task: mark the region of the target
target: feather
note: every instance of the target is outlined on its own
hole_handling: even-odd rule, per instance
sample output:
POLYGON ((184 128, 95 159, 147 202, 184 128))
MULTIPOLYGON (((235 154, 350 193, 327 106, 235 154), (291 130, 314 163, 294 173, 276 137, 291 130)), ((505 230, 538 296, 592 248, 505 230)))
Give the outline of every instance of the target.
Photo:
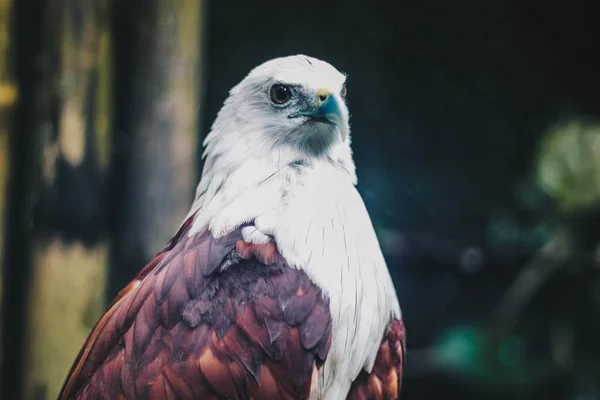
POLYGON ((306 348, 302 343, 301 326, 315 313, 323 316, 314 320, 316 330, 322 333, 319 341, 326 342, 331 331, 326 329, 330 322, 327 299, 302 270, 264 265, 255 258, 244 260, 221 273, 215 273, 204 278, 204 271, 214 268, 207 261, 219 263, 235 246, 223 246, 230 239, 241 237, 241 230, 237 230, 224 241, 203 232, 196 234, 188 247, 182 239, 157 257, 166 257, 167 263, 150 262, 157 271, 145 271, 140 284, 129 284, 127 292, 122 292, 94 329, 79 356, 58 399, 111 398, 124 398, 196 399, 199 393, 205 393, 208 399, 223 396, 242 399, 253 398, 273 398, 280 391, 308 398, 314 365, 324 361, 316 348, 306 348), (194 290, 190 291, 187 278, 195 275, 194 290), (190 273, 191 264, 201 273, 190 273), (288 381, 274 380, 275 375, 288 381))
POLYGON ((406 341, 404 325, 401 320, 393 320, 388 328, 379 348, 373 370, 370 374, 363 371, 353 382, 347 400, 393 400, 398 398, 401 386, 403 374, 406 341))

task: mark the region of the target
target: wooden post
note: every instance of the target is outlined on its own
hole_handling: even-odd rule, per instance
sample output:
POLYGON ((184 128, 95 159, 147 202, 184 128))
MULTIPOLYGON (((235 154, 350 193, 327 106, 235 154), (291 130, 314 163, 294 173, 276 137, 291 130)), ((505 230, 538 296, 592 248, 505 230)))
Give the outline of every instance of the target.
POLYGON ((91 328, 103 311, 108 254, 106 233, 107 199, 105 180, 109 162, 109 131, 111 127, 111 66, 107 0, 67 0, 35 1, 16 1, 15 28, 17 43, 15 51, 19 99, 16 118, 11 135, 11 176, 9 198, 5 266, 6 278, 5 289, 8 306, 4 308, 3 319, 11 332, 3 336, 6 363, 3 370, 2 398, 48 399, 55 398, 72 363, 91 328))
POLYGON ((120 99, 124 102, 117 117, 122 147, 116 158, 114 188, 118 209, 113 230, 115 238, 114 256, 110 292, 111 296, 128 283, 133 276, 173 235, 190 207, 197 178, 197 145, 199 104, 201 35, 204 0, 131 0, 119 3, 115 29, 120 36, 127 39, 118 42, 120 99))

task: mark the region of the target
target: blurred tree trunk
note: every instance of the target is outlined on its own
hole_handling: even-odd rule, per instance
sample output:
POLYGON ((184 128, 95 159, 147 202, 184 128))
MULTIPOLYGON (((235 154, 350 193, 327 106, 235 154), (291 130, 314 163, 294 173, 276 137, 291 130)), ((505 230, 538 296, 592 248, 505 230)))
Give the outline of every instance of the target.
POLYGON ((49 399, 55 398, 70 367, 86 337, 103 310, 108 256, 105 221, 107 213, 105 182, 109 158, 109 130, 111 126, 111 70, 108 0, 59 0, 18 1, 15 21, 18 44, 16 64, 21 101, 12 131, 11 166, 16 166, 9 194, 12 200, 7 228, 7 253, 5 270, 12 275, 4 287, 11 288, 11 307, 6 307, 4 319, 10 325, 11 335, 4 335, 5 358, 3 398, 49 399), (25 240, 15 244, 19 237, 25 240), (14 318, 21 322, 13 325, 14 318))
MULTIPOLYGON (((8 131, 11 118, 11 112, 15 103, 17 94, 15 85, 12 78, 12 71, 10 63, 9 44, 9 26, 12 2, 9 0, 0 0, 0 221, 4 221, 5 199, 5 188, 8 174, 8 131)), ((0 260, 2 256, 3 244, 3 231, 4 226, 0 224, 0 260)), ((2 301, 2 273, 0 268, 0 305, 2 301)))
MULTIPOLYGON (((9 27, 12 2, 9 0, 0 0, 0 221, 4 221, 5 217, 4 213, 6 205, 5 197, 8 174, 8 132, 11 119, 12 113, 16 99, 16 88, 13 79, 9 50, 9 27)), ((4 232, 4 223, 0 224, 0 260, 3 256, 4 232)), ((3 298, 2 281, 3 273, 0 267, 0 309, 1 309, 3 298)), ((2 360, 2 346, 0 346, 0 360, 2 360)), ((0 318, 0 332, 3 325, 0 318)), ((2 365, 0 361, 0 372, 2 369, 2 365)))
POLYGON ((116 44, 119 61, 117 96, 123 105, 119 109, 116 119, 121 134, 118 139, 120 152, 116 154, 114 188, 119 205, 113 228, 115 237, 114 258, 109 295, 114 295, 172 236, 190 207, 195 187, 199 102, 202 18, 206 2, 198 0, 132 0, 120 3, 116 12, 116 32, 122 38, 116 44))

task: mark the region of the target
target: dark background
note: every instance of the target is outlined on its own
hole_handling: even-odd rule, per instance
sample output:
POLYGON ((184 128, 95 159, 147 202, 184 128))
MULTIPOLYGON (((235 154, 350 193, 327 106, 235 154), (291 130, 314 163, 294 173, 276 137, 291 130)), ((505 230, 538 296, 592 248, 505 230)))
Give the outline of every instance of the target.
MULTIPOLYGON (((21 212, 19 199, 33 189, 8 185, 8 207, 37 221, 15 247, 19 221, 7 219, 5 290, 3 325, 5 350, 30 325, 12 323, 10 317, 27 311, 10 299, 29 290, 24 283, 36 275, 36 264, 27 258, 29 248, 56 235, 67 243, 81 242, 90 247, 110 242, 103 304, 114 296, 174 232, 189 204, 201 167, 201 143, 228 92, 252 68, 270 58, 300 53, 323 59, 347 74, 353 145, 360 190, 375 225, 398 292, 408 335, 408 356, 401 399, 600 399, 600 207, 600 110, 599 3, 592 1, 482 0, 368 1, 202 1, 199 34, 196 44, 201 56, 193 73, 196 79, 197 139, 184 142, 197 150, 193 156, 161 151, 179 137, 174 118, 159 121, 146 132, 139 122, 156 117, 156 109, 149 106, 158 95, 152 91, 186 53, 174 51, 178 38, 160 41, 145 23, 161 18, 164 3, 176 14, 185 0, 114 1, 104 21, 114 34, 110 167, 107 172, 71 172, 68 165, 59 173, 57 194, 21 212), (192 160, 184 175, 173 165, 192 160), (85 203, 95 211, 76 217, 85 203), (165 183, 174 173, 181 177, 177 184, 165 183), (28 267, 17 275, 18 262, 28 267)), ((24 69, 45 49, 33 22, 18 24, 29 16, 44 21, 44 1, 37 2, 38 15, 17 4, 15 35, 22 38, 13 51, 16 85, 26 92, 28 79, 41 73, 24 69)), ((31 164, 22 157, 37 157, 25 139, 13 139, 13 145, 12 172, 26 181, 31 164)), ((24 130, 36 100, 26 95, 13 113, 13 135, 24 130)), ((18 359, 18 353, 8 351, 3 366, 18 359)), ((57 385, 42 390, 30 383, 41 399, 57 385)))

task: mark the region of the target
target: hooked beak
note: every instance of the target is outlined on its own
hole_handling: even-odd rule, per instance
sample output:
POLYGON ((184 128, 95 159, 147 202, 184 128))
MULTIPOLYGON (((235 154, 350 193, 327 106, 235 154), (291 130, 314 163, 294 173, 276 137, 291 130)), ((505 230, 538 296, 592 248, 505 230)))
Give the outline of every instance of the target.
POLYGON ((348 115, 347 110, 341 99, 336 96, 327 89, 322 88, 317 91, 317 108, 313 111, 299 114, 299 115, 308 116, 321 122, 336 126, 338 129, 339 135, 342 142, 346 141, 348 134, 348 115))

